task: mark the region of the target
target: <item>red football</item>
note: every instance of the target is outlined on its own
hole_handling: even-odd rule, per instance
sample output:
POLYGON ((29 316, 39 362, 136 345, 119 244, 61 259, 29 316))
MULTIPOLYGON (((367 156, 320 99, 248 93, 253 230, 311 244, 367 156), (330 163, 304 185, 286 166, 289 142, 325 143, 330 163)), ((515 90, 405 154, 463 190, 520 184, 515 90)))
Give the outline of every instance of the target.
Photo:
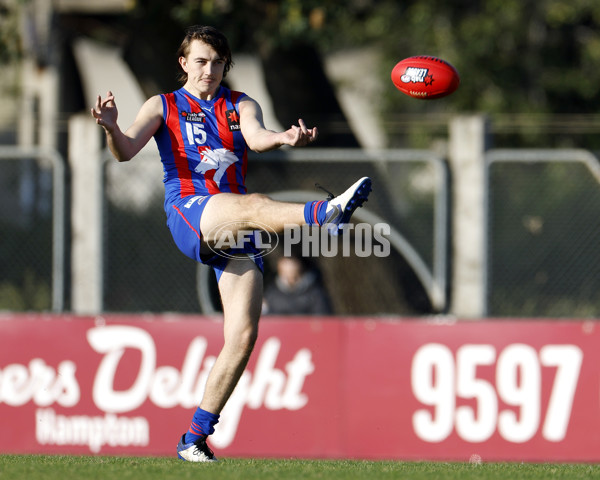
POLYGON ((425 99, 433 99, 443 97, 448 95, 455 91, 458 87, 460 82, 460 78, 456 69, 448 62, 432 56, 414 56, 405 59, 396 64, 392 71, 391 76, 394 85, 403 93, 414 98, 425 99))

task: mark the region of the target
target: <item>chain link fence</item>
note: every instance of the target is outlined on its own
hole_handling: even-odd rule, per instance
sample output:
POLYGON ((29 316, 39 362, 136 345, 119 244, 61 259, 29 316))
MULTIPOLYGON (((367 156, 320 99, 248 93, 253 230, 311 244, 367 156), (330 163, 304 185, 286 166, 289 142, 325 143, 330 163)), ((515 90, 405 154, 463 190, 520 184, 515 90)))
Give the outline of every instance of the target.
MULTIPOLYGON (((326 198, 324 192, 314 187, 316 182, 338 194, 360 176, 372 176, 375 189, 368 203, 355 214, 359 222, 386 222, 397 235, 388 257, 357 256, 352 247, 350 256, 316 257, 313 261, 320 270, 337 315, 419 315, 443 311, 447 305, 448 251, 448 177, 443 160, 430 152, 405 150, 378 152, 303 149, 253 156, 247 184, 249 191, 266 193, 290 200, 326 198)), ((487 312, 488 316, 598 317, 600 313, 600 163, 590 152, 550 150, 489 151, 486 156, 487 174, 487 312)), ((104 250, 104 310, 119 312, 196 312, 218 310, 219 304, 214 275, 199 275, 198 264, 179 253, 166 226, 163 202, 162 166, 156 154, 144 154, 129 163, 105 162, 104 250)), ((1 147, 0 160, 0 310, 60 311, 69 308, 69 262, 68 211, 65 207, 64 162, 55 152, 1 147)), ((275 253, 266 257, 265 283, 273 281, 275 253)))
POLYGON ((554 150, 530 151, 509 150, 488 153, 488 192, 489 198, 488 223, 488 315, 495 316, 588 317, 600 317, 600 162, 587 151, 570 150, 566 151, 554 150))
MULTIPOLYGON (((358 213, 357 218, 368 213, 398 229, 406 244, 415 246, 408 259, 392 243, 389 256, 383 257, 357 255, 353 242, 348 255, 320 256, 313 258, 313 262, 320 271, 332 302, 335 315, 387 314, 414 315, 430 313, 444 304, 444 298, 431 298, 432 291, 445 290, 445 271, 438 266, 445 266, 446 224, 445 212, 438 213, 446 207, 447 178, 443 161, 429 152, 381 152, 374 156, 363 151, 345 151, 304 149, 301 153, 281 151, 270 155, 251 156, 247 183, 248 191, 279 195, 286 192, 291 195, 284 199, 301 201, 296 197, 318 199, 327 197, 325 193, 314 186, 318 183, 334 193, 340 193, 362 176, 373 177, 374 190, 367 204, 358 213), (415 272, 411 260, 417 262, 422 279, 415 272)), ((105 291, 104 306, 107 311, 165 311, 194 312, 219 310, 219 304, 214 275, 196 275, 197 264, 181 254, 175 246, 166 225, 163 207, 162 175, 158 158, 147 154, 127 164, 107 163, 106 250, 105 291), (211 305, 202 304, 202 297, 209 298, 211 305)), ((265 284, 273 281, 274 261, 281 251, 265 257, 265 284)), ((340 253, 343 249, 341 242, 337 247, 340 253)))
POLYGON ((0 272, 0 310, 22 311, 26 310, 49 311, 61 311, 64 305, 65 257, 64 159, 54 150, 30 148, 26 149, 14 147, 0 146, 0 272))

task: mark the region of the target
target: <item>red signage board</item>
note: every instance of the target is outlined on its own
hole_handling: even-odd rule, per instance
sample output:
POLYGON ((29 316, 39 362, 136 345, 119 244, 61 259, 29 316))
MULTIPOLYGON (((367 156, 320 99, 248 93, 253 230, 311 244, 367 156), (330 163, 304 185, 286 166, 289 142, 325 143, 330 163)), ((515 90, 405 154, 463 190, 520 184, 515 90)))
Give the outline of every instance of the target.
MULTIPOLYGON (((253 356, 210 441, 218 456, 328 458, 467 460, 475 454, 488 461, 600 461, 600 324, 593 321, 535 321, 526 319, 470 321, 364 318, 266 317, 261 321, 260 335, 253 356)), ((93 317, 5 314, 0 316, 0 453, 59 453, 125 455, 175 455, 175 447, 202 396, 205 379, 223 342, 221 318, 175 315, 109 315, 93 317)))

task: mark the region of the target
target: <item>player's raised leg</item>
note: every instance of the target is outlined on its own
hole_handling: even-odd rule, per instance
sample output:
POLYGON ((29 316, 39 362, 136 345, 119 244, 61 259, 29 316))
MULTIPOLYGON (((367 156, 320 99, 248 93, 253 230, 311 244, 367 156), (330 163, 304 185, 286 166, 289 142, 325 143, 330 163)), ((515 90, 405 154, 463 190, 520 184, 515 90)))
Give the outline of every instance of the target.
POLYGON ((274 200, 265 195, 259 194, 239 195, 224 193, 215 195, 209 199, 201 219, 200 228, 205 242, 212 243, 218 241, 217 234, 225 231, 235 233, 247 229, 268 228, 272 231, 281 232, 286 226, 313 225, 326 225, 332 234, 337 234, 338 228, 349 221, 354 211, 366 201, 371 191, 371 178, 363 177, 356 182, 341 195, 327 200, 309 202, 305 204, 282 202, 274 200))
POLYGON ((215 194, 208 200, 201 219, 200 224, 203 240, 208 243, 213 243, 218 240, 217 235, 226 231, 252 230, 266 227, 272 231, 278 232, 283 231, 286 225, 300 225, 304 223, 304 205, 302 204, 276 201, 263 194, 252 194, 242 195, 226 193, 215 194))

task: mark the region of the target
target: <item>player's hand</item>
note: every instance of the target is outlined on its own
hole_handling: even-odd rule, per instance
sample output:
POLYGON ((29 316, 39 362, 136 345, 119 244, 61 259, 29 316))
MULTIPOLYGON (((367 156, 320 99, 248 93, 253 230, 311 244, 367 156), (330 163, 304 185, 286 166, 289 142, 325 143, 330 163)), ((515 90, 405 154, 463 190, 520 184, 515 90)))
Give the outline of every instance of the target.
POLYGON ((304 146, 312 142, 316 139, 318 135, 318 131, 316 127, 310 128, 312 129, 307 128, 305 123, 302 119, 298 119, 298 126, 294 125, 284 133, 286 138, 286 144, 293 146, 304 146))
POLYGON ((91 110, 92 116, 96 119, 96 123, 100 125, 110 132, 115 128, 117 124, 118 112, 113 93, 108 90, 106 98, 102 99, 100 95, 98 95, 95 106, 91 110))

